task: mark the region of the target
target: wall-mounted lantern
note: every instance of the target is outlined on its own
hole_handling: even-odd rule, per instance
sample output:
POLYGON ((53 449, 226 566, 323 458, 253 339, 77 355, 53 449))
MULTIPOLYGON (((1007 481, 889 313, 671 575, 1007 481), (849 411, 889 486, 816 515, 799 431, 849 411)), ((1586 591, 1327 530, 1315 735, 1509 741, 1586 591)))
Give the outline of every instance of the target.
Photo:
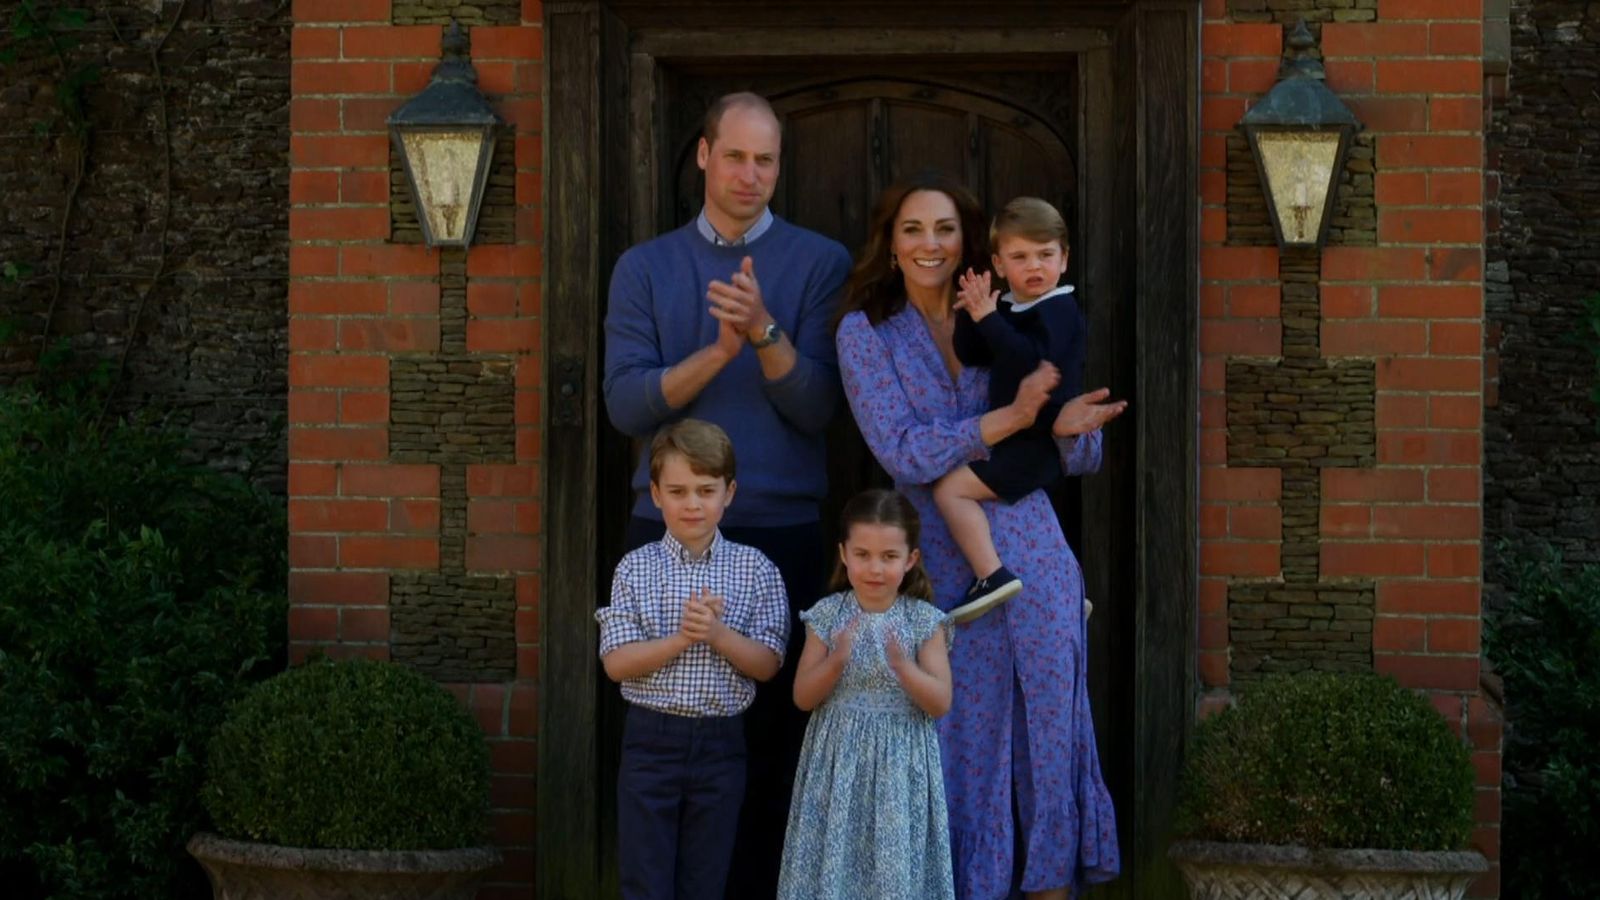
POLYGON ((477 75, 469 59, 469 37, 454 21, 441 40, 442 57, 426 89, 399 108, 387 119, 393 143, 401 157, 427 246, 468 246, 471 242, 489 174, 496 134, 503 123, 476 87, 477 75))
POLYGON ((1280 247, 1320 247, 1324 242, 1346 156, 1353 136, 1362 126, 1349 108, 1325 85, 1323 64, 1309 53, 1317 43, 1302 19, 1287 39, 1293 54, 1283 64, 1279 80, 1264 98, 1247 112, 1240 122, 1254 154, 1280 247))

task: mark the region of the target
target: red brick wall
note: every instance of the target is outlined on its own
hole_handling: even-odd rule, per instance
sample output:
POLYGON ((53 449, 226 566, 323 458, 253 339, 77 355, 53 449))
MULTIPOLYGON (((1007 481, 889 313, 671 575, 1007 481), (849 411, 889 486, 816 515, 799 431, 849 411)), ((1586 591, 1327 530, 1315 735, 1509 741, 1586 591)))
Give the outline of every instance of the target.
MULTIPOLYGON (((390 0, 294 0, 291 90, 289 453, 291 652, 299 660, 314 648, 336 655, 389 656, 389 574, 439 566, 440 466, 391 462, 388 437, 390 361, 397 356, 440 349, 440 254, 414 244, 390 244, 388 114, 426 86, 439 54, 440 26, 391 26, 390 0)), ((481 898, 529 897, 534 872, 540 507, 542 151, 542 15, 538 0, 524 0, 521 26, 471 28, 470 36, 480 87, 515 131, 515 243, 474 246, 467 255, 467 352, 515 362, 515 463, 467 467, 467 573, 504 573, 516 578, 516 678, 509 683, 449 684, 483 727, 493 748, 493 837, 507 857, 481 898)))
MULTIPOLYGON (((1499 855, 1500 724, 1479 693, 1483 388, 1483 96, 1481 0, 1379 0, 1377 22, 1322 25, 1327 83, 1350 105, 1376 140, 1377 246, 1327 248, 1321 271, 1322 356, 1371 356, 1376 364, 1376 466, 1323 470, 1320 521, 1322 579, 1370 579, 1376 585, 1373 666, 1423 691, 1471 744, 1478 773, 1478 823, 1473 843, 1494 861, 1499 855)), ((1230 23, 1225 0, 1204 0, 1202 36, 1201 233, 1201 568, 1199 672, 1208 709, 1225 700, 1229 687, 1228 585, 1236 581, 1273 579, 1279 572, 1281 470, 1228 468, 1224 368, 1229 356, 1275 357, 1280 351, 1278 250, 1226 245, 1226 141, 1244 111, 1276 82, 1282 37, 1279 25, 1230 23)), ((1474 896, 1498 895, 1498 865, 1474 886, 1474 896)))
MULTIPOLYGON (((1473 745, 1480 775, 1478 848, 1498 857, 1499 724, 1479 695, 1483 259, 1481 10, 1479 0, 1381 0, 1377 23, 1324 25, 1328 79, 1377 137, 1378 246, 1327 249, 1322 259, 1322 354, 1377 354, 1377 466, 1327 471, 1322 484, 1321 577, 1371 578, 1376 584, 1375 667, 1429 693, 1473 745)), ((291 644, 297 659, 312 649, 387 656, 389 572, 439 565, 440 467, 389 462, 388 369, 394 355, 435 350, 439 343, 439 254, 388 241, 388 147, 383 118, 426 84, 439 50, 438 26, 390 26, 390 0, 295 0, 292 75, 290 361, 291 644)), ((475 466, 468 473, 468 570, 517 575, 517 678, 506 684, 451 685, 492 738, 495 835, 508 860, 483 897, 527 896, 532 881, 540 517, 539 495, 542 55, 539 4, 524 0, 522 26, 473 28, 472 45, 481 85, 516 130, 516 244, 475 246, 467 258, 468 351, 516 359, 516 464, 475 466)), ((1224 368, 1228 356, 1274 356, 1280 350, 1278 251, 1226 245, 1226 139, 1243 113, 1276 79, 1282 36, 1279 26, 1229 23, 1224 0, 1205 0, 1202 37, 1201 234, 1201 571, 1199 675, 1213 705, 1229 691, 1227 589, 1233 579, 1271 579, 1279 572, 1280 471, 1227 467, 1224 368)), ((1498 894, 1496 871, 1475 887, 1479 897, 1498 894)))

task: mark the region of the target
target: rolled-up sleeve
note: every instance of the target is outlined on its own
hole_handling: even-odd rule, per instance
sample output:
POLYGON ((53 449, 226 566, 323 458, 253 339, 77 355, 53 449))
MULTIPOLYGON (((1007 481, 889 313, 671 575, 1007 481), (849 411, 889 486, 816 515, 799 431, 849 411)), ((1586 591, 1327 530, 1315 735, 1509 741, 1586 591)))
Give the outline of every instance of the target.
POLYGON ((769 560, 764 560, 756 578, 750 631, 746 636, 772 650, 781 661, 785 658, 789 631, 789 620, 787 594, 779 571, 769 560))
POLYGON ((651 636, 645 626, 636 595, 630 582, 633 572, 625 560, 617 569, 612 581, 609 605, 595 611, 595 617, 600 627, 599 656, 603 657, 616 648, 628 643, 649 640, 651 636))

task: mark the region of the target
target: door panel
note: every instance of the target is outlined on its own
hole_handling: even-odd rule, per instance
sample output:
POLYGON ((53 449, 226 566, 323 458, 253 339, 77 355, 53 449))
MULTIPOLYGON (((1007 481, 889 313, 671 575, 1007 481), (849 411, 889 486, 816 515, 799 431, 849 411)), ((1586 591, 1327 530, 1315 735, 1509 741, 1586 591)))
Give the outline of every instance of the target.
POLYGON ((828 165, 828 160, 858 160, 870 140, 870 108, 861 104, 837 104, 790 113, 785 124, 783 158, 779 173, 784 178, 782 197, 786 216, 824 234, 837 235, 863 235, 868 211, 858 199, 875 193, 874 179, 868 165, 828 165), (807 185, 805 190, 790 190, 796 182, 807 185), (804 173, 799 178, 790 173, 804 173))

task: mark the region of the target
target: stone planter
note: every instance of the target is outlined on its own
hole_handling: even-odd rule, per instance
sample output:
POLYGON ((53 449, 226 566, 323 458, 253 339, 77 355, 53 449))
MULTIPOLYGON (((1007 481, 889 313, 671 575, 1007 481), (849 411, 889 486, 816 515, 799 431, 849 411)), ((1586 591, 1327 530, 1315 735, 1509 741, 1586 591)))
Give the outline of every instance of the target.
POLYGON ((1473 878, 1489 869, 1486 859, 1477 852, 1423 852, 1353 849, 1309 849, 1301 847, 1188 841, 1172 845, 1168 855, 1183 873, 1193 900, 1434 900, 1461 900, 1473 878))
POLYGON ((191 838, 186 849, 205 867, 217 900, 471 900, 484 874, 501 860, 498 851, 487 847, 446 850, 406 851, 365 851, 304 849, 224 839, 204 832, 191 838))

